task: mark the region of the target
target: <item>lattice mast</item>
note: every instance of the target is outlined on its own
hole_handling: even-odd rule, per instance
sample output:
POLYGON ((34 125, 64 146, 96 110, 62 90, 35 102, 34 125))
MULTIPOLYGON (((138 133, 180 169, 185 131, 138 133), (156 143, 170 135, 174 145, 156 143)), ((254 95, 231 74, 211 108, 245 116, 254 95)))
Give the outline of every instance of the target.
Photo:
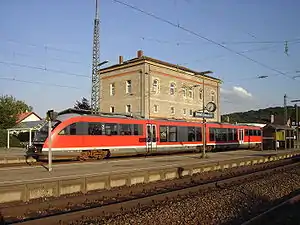
POLYGON ((98 73, 97 75, 97 70, 100 58, 100 26, 99 15, 98 4, 98 0, 95 0, 96 5, 95 10, 94 28, 93 37, 93 43, 92 72, 92 83, 91 104, 91 108, 93 113, 96 113, 100 111, 100 78, 98 73))

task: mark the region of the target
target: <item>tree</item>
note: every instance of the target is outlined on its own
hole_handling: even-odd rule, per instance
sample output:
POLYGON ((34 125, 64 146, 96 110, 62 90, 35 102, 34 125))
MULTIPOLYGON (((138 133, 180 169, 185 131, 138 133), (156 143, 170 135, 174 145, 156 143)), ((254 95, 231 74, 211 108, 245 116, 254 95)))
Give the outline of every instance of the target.
POLYGON ((76 102, 74 106, 75 110, 76 109, 91 110, 91 107, 89 101, 85 98, 83 97, 81 101, 76 101, 76 102))
POLYGON ((18 115, 27 111, 32 111, 33 109, 32 107, 27 105, 24 101, 18 100, 17 100, 12 96, 6 95, 2 95, 0 98, 0 129, 6 129, 15 126, 18 116, 18 115))

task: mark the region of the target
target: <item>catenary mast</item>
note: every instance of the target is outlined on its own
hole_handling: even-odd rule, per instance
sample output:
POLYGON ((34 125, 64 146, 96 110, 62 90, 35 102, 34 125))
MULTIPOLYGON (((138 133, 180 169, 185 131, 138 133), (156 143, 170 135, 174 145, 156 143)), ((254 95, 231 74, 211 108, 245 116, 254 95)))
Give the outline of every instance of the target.
POLYGON ((98 0, 95 0, 96 5, 95 10, 94 26, 93 37, 93 48, 92 53, 93 51, 92 60, 92 86, 91 101, 91 105, 92 113, 94 114, 100 111, 100 78, 98 73, 97 75, 97 70, 100 58, 100 26, 98 5, 98 0))

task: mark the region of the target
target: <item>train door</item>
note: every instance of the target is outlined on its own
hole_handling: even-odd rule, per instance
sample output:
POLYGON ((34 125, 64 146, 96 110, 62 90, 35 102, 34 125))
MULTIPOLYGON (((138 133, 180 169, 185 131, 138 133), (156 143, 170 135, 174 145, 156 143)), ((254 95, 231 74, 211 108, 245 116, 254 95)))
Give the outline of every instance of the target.
POLYGON ((244 144, 244 129, 239 129, 239 144, 242 145, 244 144))
POLYGON ((147 153, 151 153, 156 152, 157 148, 157 126, 154 124, 147 124, 147 134, 146 141, 147 147, 146 145, 147 149, 147 153))

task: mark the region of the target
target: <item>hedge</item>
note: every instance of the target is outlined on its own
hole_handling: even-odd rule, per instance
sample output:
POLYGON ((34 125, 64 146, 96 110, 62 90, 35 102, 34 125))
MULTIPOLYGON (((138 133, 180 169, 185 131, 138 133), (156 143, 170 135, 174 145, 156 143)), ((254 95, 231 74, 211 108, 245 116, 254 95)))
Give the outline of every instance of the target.
MULTIPOLYGON (((0 147, 6 147, 7 145, 7 130, 1 129, 0 130, 0 147)), ((10 147, 22 147, 20 141, 16 136, 12 135, 10 135, 10 147)))

